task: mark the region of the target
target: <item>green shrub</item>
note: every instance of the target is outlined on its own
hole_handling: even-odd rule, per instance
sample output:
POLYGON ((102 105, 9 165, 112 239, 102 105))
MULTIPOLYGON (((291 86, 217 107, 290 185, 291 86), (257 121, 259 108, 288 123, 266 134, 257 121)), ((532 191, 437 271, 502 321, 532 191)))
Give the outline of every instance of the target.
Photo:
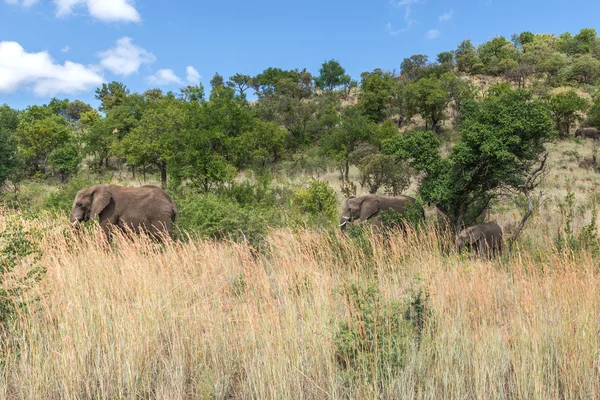
POLYGON ((79 174, 71 179, 66 183, 60 185, 57 191, 49 193, 44 200, 44 207, 47 209, 64 213, 70 213, 74 199, 78 191, 84 188, 92 186, 103 182, 100 177, 84 174, 79 174))
POLYGON ((300 211, 308 216, 309 222, 319 225, 331 225, 338 219, 338 205, 335 190, 331 188, 327 182, 313 179, 307 187, 296 190, 293 201, 300 211))
POLYGON ((276 210, 273 208, 243 205, 237 202, 227 195, 210 193, 196 194, 191 193, 174 198, 179 210, 178 228, 184 231, 195 232, 199 233, 203 236, 219 240, 228 239, 239 241, 247 241, 258 247, 266 234, 269 226, 276 226, 277 222, 274 217, 276 210))
POLYGON ((424 326, 427 314, 427 309, 426 297, 419 292, 416 297, 405 304, 394 302, 387 303, 383 301, 381 294, 374 284, 369 284, 354 282, 343 288, 342 292, 348 313, 346 319, 340 323, 334 338, 336 349, 336 359, 343 378, 348 384, 353 384, 357 380, 380 384, 387 381, 399 372, 405 365, 409 351, 418 344, 418 337, 424 326))
POLYGON ((381 212, 378 217, 385 229, 404 229, 405 225, 413 226, 414 227, 423 222, 424 218, 423 208, 420 202, 414 203, 407 203, 405 213, 400 213, 392 209, 386 210, 381 212))
POLYGON ((23 296, 39 282, 43 277, 45 273, 45 269, 37 264, 40 253, 34 241, 32 232, 26 231, 21 224, 11 221, 3 232, 0 233, 0 325, 4 325, 17 315, 19 309, 31 304, 23 300, 23 296), (24 262, 28 262, 27 270, 24 276, 19 270, 19 274, 14 274, 16 268, 24 262))

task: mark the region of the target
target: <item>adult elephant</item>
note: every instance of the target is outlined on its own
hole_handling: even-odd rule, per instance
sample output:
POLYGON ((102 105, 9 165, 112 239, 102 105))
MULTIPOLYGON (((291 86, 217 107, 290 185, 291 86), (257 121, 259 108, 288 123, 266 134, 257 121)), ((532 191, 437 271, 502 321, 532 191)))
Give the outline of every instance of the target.
POLYGON ((420 217, 424 219, 424 213, 422 208, 417 204, 415 199, 409 196, 405 196, 401 195, 392 197, 373 194, 369 194, 361 197, 351 197, 347 199, 345 207, 340 218, 340 227, 343 233, 348 224, 358 220, 360 222, 368 222, 372 225, 379 228, 383 226, 382 221, 379 219, 380 213, 389 210, 393 210, 405 216, 411 209, 419 213, 420 217))
POLYGON ((80 190, 75 197, 70 218, 72 224, 79 222, 92 220, 99 216, 100 225, 105 233, 110 243, 111 237, 111 229, 117 227, 123 230, 130 230, 136 233, 144 232, 156 238, 161 238, 166 234, 172 237, 172 224, 176 221, 178 214, 177 208, 172 199, 163 189, 150 185, 135 188, 116 185, 101 184, 80 190))
POLYGON ((456 239, 456 246, 459 252, 465 248, 469 248, 475 253, 485 256, 492 256, 501 254, 503 245, 503 235, 501 227, 496 222, 491 222, 489 223, 481 224, 470 227, 463 230, 459 233, 456 239))
POLYGON ((589 138, 593 139, 594 140, 600 140, 600 133, 597 128, 593 128, 589 127, 591 128, 580 128, 576 130, 575 135, 576 137, 589 138))

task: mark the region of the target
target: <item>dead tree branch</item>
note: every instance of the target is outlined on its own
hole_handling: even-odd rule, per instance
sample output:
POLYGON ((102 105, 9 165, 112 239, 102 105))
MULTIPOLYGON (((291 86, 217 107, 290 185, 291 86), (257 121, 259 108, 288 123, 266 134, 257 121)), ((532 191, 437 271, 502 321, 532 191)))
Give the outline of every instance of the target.
POLYGON ((528 210, 523 216, 516 230, 513 235, 509 240, 509 251, 512 251, 513 247, 522 231, 527 221, 533 213, 534 209, 531 192, 541 183, 547 174, 545 168, 549 152, 546 149, 541 162, 538 168, 533 171, 529 176, 524 185, 520 187, 528 202, 528 210))

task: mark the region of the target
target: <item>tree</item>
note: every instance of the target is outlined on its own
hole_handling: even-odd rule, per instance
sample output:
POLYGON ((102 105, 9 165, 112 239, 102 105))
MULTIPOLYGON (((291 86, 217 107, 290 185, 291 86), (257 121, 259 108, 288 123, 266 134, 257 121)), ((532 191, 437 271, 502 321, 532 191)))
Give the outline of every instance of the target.
POLYGON ((445 67, 447 70, 451 70, 454 66, 454 52, 450 51, 446 51, 439 54, 438 53, 437 60, 438 64, 445 67))
POLYGON ((478 51, 479 57, 485 68, 488 73, 494 75, 498 75, 503 73, 507 70, 514 67, 517 63, 514 59, 516 56, 515 46, 505 38, 501 36, 499 36, 481 45, 478 51))
POLYGON ((122 83, 114 81, 108 84, 104 84, 99 88, 96 89, 95 94, 95 98, 101 101, 100 111, 110 111, 113 107, 117 106, 122 105, 127 97, 130 93, 129 89, 122 83))
POLYGON ((65 182, 71 174, 75 173, 78 171, 82 158, 79 152, 75 146, 69 143, 64 146, 54 149, 49 155, 49 162, 60 176, 61 182, 65 182))
POLYGON ((58 115, 52 114, 49 108, 30 107, 23 113, 23 117, 20 121, 16 136, 20 154, 25 162, 27 167, 35 172, 40 171, 47 172, 48 161, 48 157, 53 150, 62 146, 71 141, 72 135, 67 126, 66 120, 58 115))
POLYGON ((505 72, 505 78, 516 83, 517 83, 519 89, 524 89, 526 86, 527 78, 535 74, 535 67, 531 64, 524 62, 519 63, 519 64, 505 72))
POLYGON ((455 52, 455 58, 457 67, 459 71, 473 74, 478 72, 476 68, 477 65, 480 61, 475 48, 470 40, 465 40, 459 44, 455 52))
POLYGON ((407 80, 414 80, 418 79, 423 76, 423 71, 428 65, 428 56, 420 54, 414 55, 409 58, 405 58, 401 64, 400 69, 402 77, 407 80))
POLYGON ((412 175, 412 171, 407 162, 403 160, 396 160, 393 155, 383 154, 379 152, 376 146, 366 143, 360 143, 350 155, 350 162, 358 167, 359 173, 359 183, 372 194, 377 193, 380 188, 383 188, 386 194, 395 196, 401 194, 409 187, 412 175))
POLYGON ((234 76, 230 77, 227 82, 227 86, 232 88, 237 91, 240 95, 244 95, 244 92, 252 86, 252 78, 248 75, 236 73, 234 76))
POLYGON ((575 79, 583 83, 593 83, 600 74, 600 61, 599 61, 590 55, 586 54, 579 57, 575 60, 572 66, 571 71, 571 76, 575 79))
POLYGON ((159 169, 162 187, 166 189, 167 181, 167 167, 174 158, 177 149, 174 144, 179 133, 183 130, 184 118, 183 110, 179 101, 171 97, 164 97, 153 100, 144 112, 138 125, 125 136, 120 145, 122 153, 131 164, 144 166, 150 164, 154 165, 159 169))
POLYGON ((390 73, 377 69, 370 73, 362 73, 361 90, 358 106, 362 113, 370 120, 374 122, 381 122, 387 118, 388 111, 387 108, 390 101, 395 83, 395 77, 390 73))
POLYGON ((528 44, 533 42, 536 36, 532 33, 527 31, 518 35, 514 34, 512 35, 511 40, 517 50, 522 50, 520 51, 526 52, 527 46, 528 44))
POLYGON ((560 137, 563 138, 567 137, 570 133, 570 129, 576 121, 582 119, 581 114, 587 110, 588 106, 588 102, 583 98, 579 96, 575 90, 571 89, 569 91, 557 94, 553 96, 549 99, 549 105, 551 114, 555 124, 555 128, 558 132, 560 137))
POLYGON ((415 82, 409 84, 405 87, 404 94, 411 114, 419 114, 426 121, 426 129, 430 129, 436 132, 438 131, 440 123, 446 118, 445 111, 452 101, 456 101, 459 107, 457 111, 460 113, 460 105, 465 97, 470 93, 468 83, 461 80, 451 73, 447 72, 439 77, 433 76, 422 78, 415 82))
POLYGON ((213 77, 210 81, 211 89, 212 87, 211 91, 213 91, 217 89, 225 86, 224 78, 219 73, 215 73, 213 77))
POLYGON ((348 182, 350 162, 350 155, 359 143, 371 141, 376 137, 377 125, 355 108, 347 108, 343 110, 340 124, 331 130, 323 139, 321 148, 323 152, 337 162, 344 180, 348 182))
POLYGON ((594 98, 593 102, 589 110, 587 123, 592 126, 596 127, 600 127, 600 94, 597 94, 594 98))
POLYGON ((351 80, 350 76, 346 74, 346 70, 342 67, 338 61, 332 59, 323 63, 318 76, 315 80, 315 86, 322 90, 327 90, 331 91, 341 86, 348 86, 351 80))
POLYGON ((17 129, 19 122, 19 113, 5 104, 0 107, 0 187, 2 187, 5 183, 17 169, 19 165, 19 161, 17 152, 17 148, 14 135, 17 129))
POLYGON ((423 174, 419 192, 424 201, 434 203, 450 220, 456 233, 464 226, 471 226, 476 219, 503 190, 510 188, 517 190, 523 186, 530 175, 530 171, 545 151, 544 144, 554 136, 552 122, 545 104, 524 91, 503 92, 498 96, 488 96, 481 103, 471 102, 466 106, 460 129, 460 138, 448 157, 442 157, 439 150, 441 143, 433 133, 419 131, 397 136, 385 142, 383 148, 385 153, 395 155, 398 160, 409 160, 413 168, 423 174))

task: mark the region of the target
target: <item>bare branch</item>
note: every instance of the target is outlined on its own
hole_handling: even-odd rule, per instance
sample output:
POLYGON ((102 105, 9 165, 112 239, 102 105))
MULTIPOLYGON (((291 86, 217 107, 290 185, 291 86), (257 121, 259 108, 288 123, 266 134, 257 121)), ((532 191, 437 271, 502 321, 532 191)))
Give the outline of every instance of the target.
MULTIPOLYGON (((535 189, 544 179, 547 175, 545 168, 549 152, 546 149, 539 167, 530 174, 524 185, 521 186, 523 193, 526 197, 528 204, 528 210, 522 218, 515 232, 509 241, 509 251, 512 251, 514 245, 522 231, 527 221, 533 213, 533 202, 531 196, 531 191, 535 189)), ((538 200, 541 199, 541 191, 538 200)))

